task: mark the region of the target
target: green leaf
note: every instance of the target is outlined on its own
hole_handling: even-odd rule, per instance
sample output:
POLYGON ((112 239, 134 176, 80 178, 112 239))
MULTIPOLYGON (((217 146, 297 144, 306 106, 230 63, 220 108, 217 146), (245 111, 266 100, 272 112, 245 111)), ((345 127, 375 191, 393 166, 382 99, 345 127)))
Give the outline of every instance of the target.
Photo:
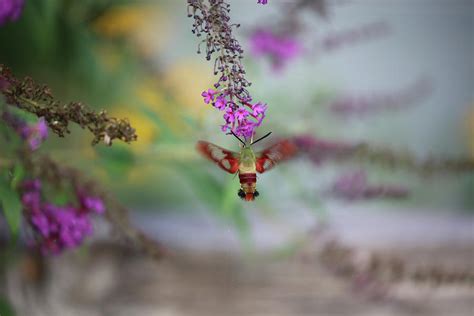
POLYGON ((25 175, 25 170, 22 164, 20 163, 16 163, 13 170, 11 184, 10 182, 10 187, 13 189, 17 188, 18 184, 22 181, 25 175))
POLYGON ((12 306, 11 305, 4 297, 0 297, 0 316, 15 316, 15 313, 12 306))
POLYGON ((125 173, 129 172, 135 163, 135 158, 133 153, 127 144, 115 143, 112 147, 102 146, 96 146, 94 147, 96 151, 100 158, 100 162, 108 172, 110 175, 122 177, 125 173))
POLYGON ((22 205, 20 199, 18 192, 12 189, 11 185, 3 176, 0 181, 0 203, 5 217, 11 233, 13 238, 16 238, 18 234, 21 222, 22 205))
POLYGON ((220 209, 222 213, 226 216, 231 217, 233 213, 234 209, 238 207, 238 202, 240 202, 236 192, 238 192, 238 187, 237 184, 239 183, 234 180, 236 179, 229 179, 224 187, 222 194, 220 209))

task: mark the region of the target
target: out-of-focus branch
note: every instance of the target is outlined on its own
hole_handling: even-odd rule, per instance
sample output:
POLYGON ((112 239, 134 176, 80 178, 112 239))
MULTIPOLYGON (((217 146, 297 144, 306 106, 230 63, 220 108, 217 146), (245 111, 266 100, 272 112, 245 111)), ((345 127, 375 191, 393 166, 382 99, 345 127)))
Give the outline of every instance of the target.
POLYGON ((425 283, 438 286, 452 284, 474 286, 474 272, 463 269, 448 269, 435 264, 416 267, 409 267, 403 259, 395 256, 386 256, 381 254, 373 253, 366 257, 366 260, 361 260, 357 254, 356 250, 346 246, 336 241, 329 241, 323 248, 319 255, 319 260, 334 273, 344 278, 350 279, 354 282, 354 286, 363 288, 378 282, 382 284, 388 285, 404 281, 411 281, 417 283, 425 283))
POLYGON ((72 102, 64 104, 54 98, 49 88, 45 85, 37 84, 30 76, 20 80, 14 77, 9 69, 0 63, 0 93, 4 95, 7 104, 31 113, 39 117, 43 117, 48 125, 55 133, 61 137, 70 132, 68 128, 70 122, 74 122, 83 128, 86 128, 94 134, 93 144, 103 141, 109 146, 115 138, 126 142, 130 142, 137 139, 134 128, 132 128, 127 119, 119 119, 108 116, 105 110, 98 112, 93 111, 80 102, 72 102))
POLYGON ((411 170, 423 174, 428 174, 444 172, 456 173, 469 172, 474 172, 474 160, 467 158, 446 159, 444 158, 430 158, 423 160, 418 159, 409 153, 397 152, 390 149, 373 146, 366 143, 358 143, 354 144, 338 141, 330 141, 317 138, 310 135, 301 135, 293 138, 293 140, 299 148, 301 155, 305 155, 316 164, 320 164, 325 161, 357 161, 371 163, 390 168, 398 168, 411 170))

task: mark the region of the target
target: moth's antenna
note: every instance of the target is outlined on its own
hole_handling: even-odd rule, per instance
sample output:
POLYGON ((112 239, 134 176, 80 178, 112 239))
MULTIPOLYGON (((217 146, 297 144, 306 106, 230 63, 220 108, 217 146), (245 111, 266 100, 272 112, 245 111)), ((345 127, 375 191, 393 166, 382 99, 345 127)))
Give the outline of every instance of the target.
POLYGON ((236 137, 244 146, 246 145, 244 141, 242 140, 231 130, 232 135, 236 137))
POLYGON ((260 141, 261 140, 262 140, 270 135, 272 132, 270 132, 268 133, 262 137, 251 143, 251 145, 252 145, 260 141))

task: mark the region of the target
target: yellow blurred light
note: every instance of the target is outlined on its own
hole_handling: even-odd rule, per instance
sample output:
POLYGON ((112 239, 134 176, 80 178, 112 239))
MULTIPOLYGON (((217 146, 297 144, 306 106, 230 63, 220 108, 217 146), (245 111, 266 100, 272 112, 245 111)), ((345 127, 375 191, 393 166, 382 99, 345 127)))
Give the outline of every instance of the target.
POLYGON ((112 38, 117 38, 124 37, 132 40, 134 48, 142 55, 149 56, 154 52, 161 50, 165 46, 168 39, 169 29, 169 19, 157 5, 145 4, 136 4, 134 5, 121 5, 113 7, 107 11, 94 22, 93 27, 95 31, 105 37, 112 38))
POLYGON ((470 111, 467 116, 466 127, 467 132, 468 144, 470 150, 470 154, 474 159, 474 103, 472 104, 472 108, 470 111))
POLYGON ((180 111, 179 107, 173 100, 173 98, 167 98, 164 92, 160 88, 156 82, 149 81, 141 84, 137 87, 137 95, 140 100, 157 114, 162 119, 164 124, 171 130, 173 134, 181 136, 190 132, 190 128, 184 120, 182 111, 180 111))
POLYGON ((111 110, 111 116, 118 117, 124 117, 128 119, 132 127, 136 129, 136 133, 138 136, 137 141, 133 142, 131 149, 142 149, 155 141, 159 134, 159 127, 150 120, 146 115, 141 113, 137 111, 132 108, 126 108, 122 106, 118 106, 111 110))
POLYGON ((208 117, 214 117, 215 113, 214 108, 210 105, 204 103, 201 93, 211 87, 214 79, 210 71, 211 64, 207 65, 188 60, 181 60, 170 67, 164 75, 163 84, 168 92, 170 92, 180 105, 183 110, 186 114, 195 119, 198 125, 202 126, 208 117))

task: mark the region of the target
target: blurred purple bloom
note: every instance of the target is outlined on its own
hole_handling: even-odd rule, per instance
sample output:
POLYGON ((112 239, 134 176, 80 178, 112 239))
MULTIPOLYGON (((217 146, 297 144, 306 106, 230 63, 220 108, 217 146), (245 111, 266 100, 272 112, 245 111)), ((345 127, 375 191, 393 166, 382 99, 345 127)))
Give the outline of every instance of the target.
POLYGON ((270 31, 262 30, 257 30, 250 37, 251 52, 256 57, 268 57, 272 63, 274 70, 281 70, 287 62, 295 58, 301 54, 303 50, 301 45, 297 40, 287 36, 280 36, 275 34, 270 31))
POLYGON ((12 22, 17 20, 20 16, 24 5, 24 0, 1 0, 0 3, 0 26, 8 22, 12 22))
POLYGON ((60 206, 41 201, 41 183, 37 180, 27 180, 22 185, 22 203, 27 217, 36 237, 36 243, 40 248, 43 254, 58 254, 67 249, 80 246, 85 238, 93 233, 93 229, 90 214, 92 212, 99 214, 105 213, 105 206, 101 198, 78 194, 81 205, 78 209, 72 205, 60 206))
POLYGON ((48 128, 46 122, 44 118, 40 118, 37 123, 33 125, 27 126, 23 129, 23 136, 27 139, 29 146, 32 151, 37 150, 47 137, 48 135, 48 128))
POLYGON ((88 211, 92 211, 98 214, 103 214, 105 211, 105 207, 104 203, 101 198, 86 196, 88 197, 84 197, 82 201, 83 205, 88 211))
POLYGON ((329 106, 331 110, 335 115, 346 118, 353 116, 362 116, 370 114, 374 114, 382 111, 393 110, 398 110, 410 107, 418 103, 432 93, 433 89, 433 84, 431 79, 425 76, 422 76, 414 82, 400 90, 392 92, 374 94, 365 96, 363 95, 342 95, 332 102, 329 106))
POLYGON ((202 94, 201 94, 204 99, 204 102, 207 104, 214 100, 214 96, 218 92, 212 89, 208 89, 207 91, 203 91, 202 94))
POLYGON ((357 144, 349 144, 344 142, 338 141, 332 141, 320 139, 316 137, 309 135, 301 135, 293 138, 294 143, 296 144, 300 151, 302 153, 306 154, 312 162, 319 165, 324 161, 329 160, 334 160, 348 157, 354 153, 358 146, 357 144))
POLYGON ((268 0, 257 0, 257 4, 261 4, 264 5, 268 3, 268 0))
POLYGON ((14 129, 17 134, 28 143, 29 148, 33 151, 39 148, 42 143, 47 138, 48 134, 48 128, 46 122, 44 118, 39 118, 37 123, 29 125, 22 119, 16 116, 9 112, 4 111, 1 117, 8 125, 14 129))
POLYGON ((24 190, 31 191, 39 191, 41 188, 41 182, 37 179, 33 179, 35 180, 27 180, 23 181, 22 185, 22 189, 24 190))
POLYGON ((366 173, 362 170, 358 170, 344 175, 337 179, 333 185, 331 191, 335 197, 341 198, 347 200, 356 200, 382 198, 404 198, 409 195, 409 191, 405 188, 400 186, 386 185, 370 185, 368 182, 366 173))

